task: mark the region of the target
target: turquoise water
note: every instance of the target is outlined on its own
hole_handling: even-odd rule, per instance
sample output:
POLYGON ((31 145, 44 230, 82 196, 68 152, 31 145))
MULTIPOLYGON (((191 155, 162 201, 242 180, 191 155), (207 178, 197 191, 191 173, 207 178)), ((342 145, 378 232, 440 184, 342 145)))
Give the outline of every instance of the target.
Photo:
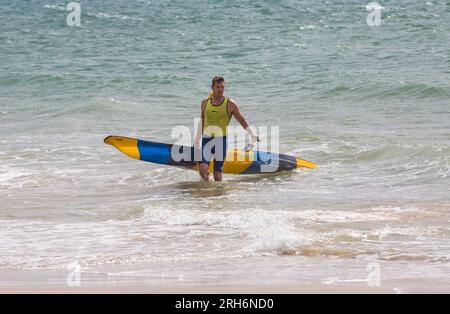
POLYGON ((10 1, 0 9, 0 189, 2 197, 0 208, 0 268, 62 268, 76 259, 86 268, 110 263, 132 265, 168 261, 230 258, 230 265, 243 263, 247 257, 271 255, 303 259, 318 266, 309 272, 316 279, 325 280, 322 270, 339 260, 336 273, 349 273, 356 262, 376 260, 394 270, 389 278, 449 280, 450 162, 450 4, 445 1, 383 1, 382 26, 370 28, 366 23, 366 4, 359 1, 204 1, 81 1, 81 27, 67 27, 64 1, 10 1), (236 100, 252 125, 280 126, 280 151, 318 163, 318 169, 258 177, 227 176, 222 184, 200 182, 196 173, 134 161, 103 144, 103 137, 112 134, 169 142, 171 129, 179 124, 193 127, 193 119, 199 116, 200 101, 209 93, 210 79, 217 74, 226 78, 226 94, 236 100), (404 262, 410 263, 411 272, 405 271, 404 262))

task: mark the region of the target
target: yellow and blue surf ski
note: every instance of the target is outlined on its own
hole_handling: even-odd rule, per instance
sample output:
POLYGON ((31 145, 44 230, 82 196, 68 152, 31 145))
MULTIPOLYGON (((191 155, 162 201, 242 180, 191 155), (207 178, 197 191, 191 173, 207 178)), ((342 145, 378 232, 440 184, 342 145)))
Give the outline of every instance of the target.
MULTIPOLYGON (((113 146, 130 157, 140 160, 159 164, 170 165, 189 169, 198 170, 198 163, 196 157, 198 150, 190 146, 184 146, 147 141, 119 136, 109 136, 104 139, 105 143, 113 146), (176 161, 172 156, 173 151, 184 152, 190 157, 180 161, 176 161)), ((314 163, 291 156, 283 154, 277 154, 268 152, 254 151, 248 151, 232 149, 227 151, 226 159, 224 163, 223 172, 231 174, 259 174, 264 173, 277 172, 299 168, 308 168, 313 169, 317 166, 314 163)), ((211 173, 214 165, 212 160, 209 166, 211 173)))

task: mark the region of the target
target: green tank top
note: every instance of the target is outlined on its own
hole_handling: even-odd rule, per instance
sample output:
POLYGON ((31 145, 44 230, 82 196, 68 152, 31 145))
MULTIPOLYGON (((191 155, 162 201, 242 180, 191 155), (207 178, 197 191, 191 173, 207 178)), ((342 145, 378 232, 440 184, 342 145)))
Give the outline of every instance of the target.
POLYGON ((231 119, 228 115, 228 104, 229 98, 225 96, 225 100, 221 104, 216 106, 212 104, 212 96, 208 100, 204 110, 204 129, 203 134, 207 136, 212 137, 226 136, 227 132, 227 127, 231 119))

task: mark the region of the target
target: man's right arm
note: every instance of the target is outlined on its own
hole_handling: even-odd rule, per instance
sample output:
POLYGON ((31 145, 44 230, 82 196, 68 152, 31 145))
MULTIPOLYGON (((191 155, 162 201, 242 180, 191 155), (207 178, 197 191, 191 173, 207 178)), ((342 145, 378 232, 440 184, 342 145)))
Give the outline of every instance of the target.
POLYGON ((194 147, 199 148, 200 146, 200 141, 203 133, 204 125, 204 110, 206 106, 206 100, 203 100, 201 104, 201 118, 198 124, 197 129, 197 130, 194 142, 194 147))

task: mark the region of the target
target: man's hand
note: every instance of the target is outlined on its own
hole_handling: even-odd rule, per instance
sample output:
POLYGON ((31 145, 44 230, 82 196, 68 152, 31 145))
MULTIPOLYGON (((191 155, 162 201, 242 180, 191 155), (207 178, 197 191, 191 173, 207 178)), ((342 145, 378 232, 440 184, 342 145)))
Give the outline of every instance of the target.
POLYGON ((196 138, 194 142, 194 148, 195 148, 199 149, 200 147, 200 139, 198 139, 196 138))
POLYGON ((253 131, 251 126, 248 126, 245 130, 249 135, 250 138, 252 142, 256 142, 255 141, 259 142, 260 139, 259 138, 253 131))
POLYGON ((255 135, 256 134, 251 134, 250 138, 251 136, 251 141, 254 142, 254 141, 259 142, 260 141, 259 136, 255 135))

